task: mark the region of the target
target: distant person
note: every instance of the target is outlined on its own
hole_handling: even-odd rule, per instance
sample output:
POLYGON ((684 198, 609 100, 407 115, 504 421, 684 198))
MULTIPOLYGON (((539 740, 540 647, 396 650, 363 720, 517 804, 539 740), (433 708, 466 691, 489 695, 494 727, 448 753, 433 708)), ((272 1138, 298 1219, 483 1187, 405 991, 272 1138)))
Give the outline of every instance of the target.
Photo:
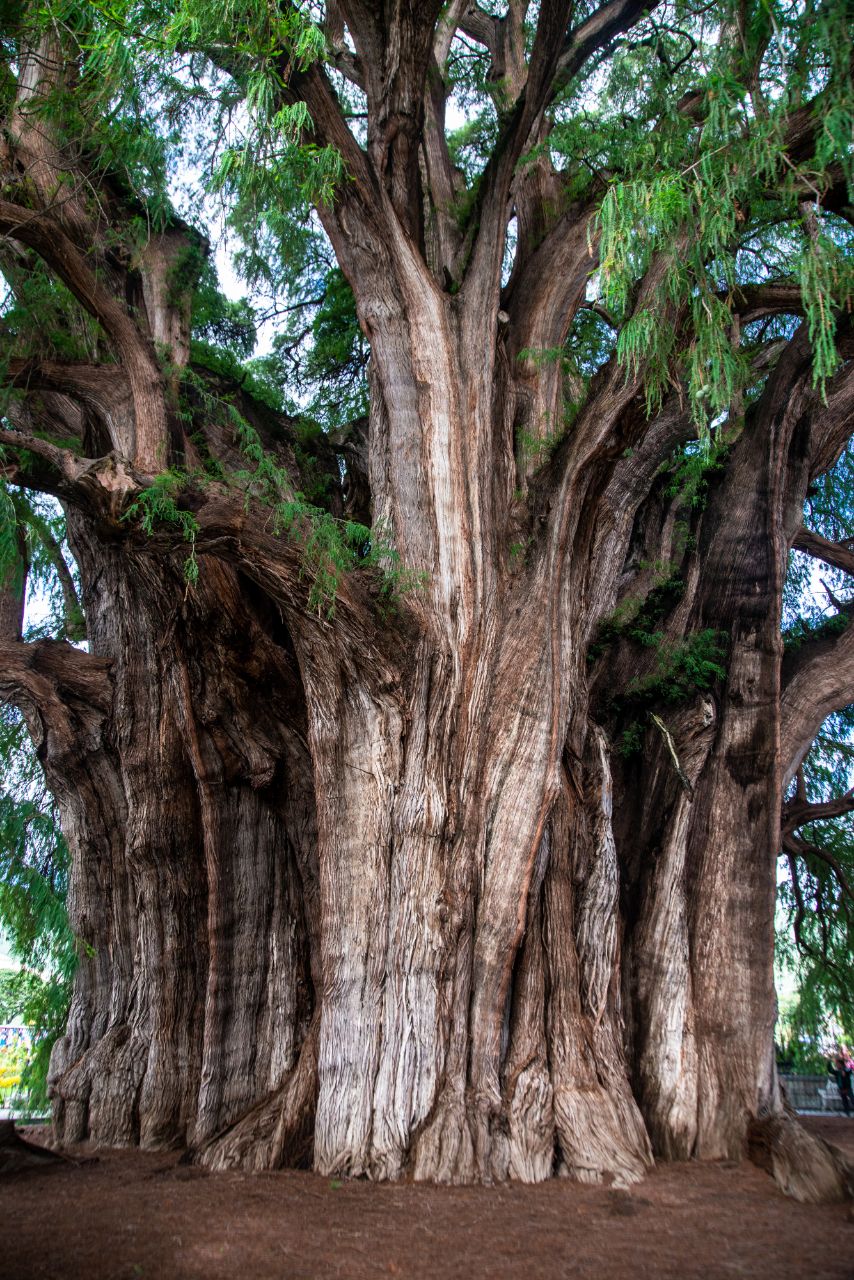
POLYGON ((854 1076, 851 1059, 846 1056, 841 1050, 829 1065, 829 1071, 833 1076, 839 1090, 845 1115, 850 1116, 854 1111, 854 1090, 852 1090, 852 1080, 854 1076))

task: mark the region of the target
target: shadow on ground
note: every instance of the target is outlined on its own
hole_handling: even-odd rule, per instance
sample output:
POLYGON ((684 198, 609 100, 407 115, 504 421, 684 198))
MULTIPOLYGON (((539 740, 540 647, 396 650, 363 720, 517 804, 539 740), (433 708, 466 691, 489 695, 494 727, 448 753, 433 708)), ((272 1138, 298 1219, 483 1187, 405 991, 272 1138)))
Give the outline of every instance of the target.
MULTIPOLYGON (((852 1280, 854 1276, 854 1217, 848 1205, 809 1207, 785 1199, 766 1175, 751 1165, 691 1164, 662 1167, 629 1192, 557 1181, 534 1187, 452 1188, 343 1182, 290 1171, 267 1175, 209 1174, 179 1163, 179 1154, 79 1151, 79 1164, 60 1162, 2 1178, 0 1187, 5 1243, 2 1273, 17 1280, 241 1280, 372 1280, 386 1276, 457 1280, 576 1280, 717 1280, 722 1277, 780 1280, 852 1280)), ((854 1155, 854 1118, 806 1118, 806 1126, 854 1155)))

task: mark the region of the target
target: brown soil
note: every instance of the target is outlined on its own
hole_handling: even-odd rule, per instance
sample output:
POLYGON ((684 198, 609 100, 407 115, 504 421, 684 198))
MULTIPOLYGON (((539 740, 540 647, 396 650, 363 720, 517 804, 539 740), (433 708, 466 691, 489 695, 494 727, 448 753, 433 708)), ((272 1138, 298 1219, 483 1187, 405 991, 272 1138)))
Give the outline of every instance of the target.
MULTIPOLYGON (((371 1280, 385 1276, 457 1280, 648 1280, 718 1280, 723 1277, 826 1280, 854 1279, 854 1220, 848 1205, 804 1206, 784 1198, 765 1173, 750 1165, 686 1164, 659 1168, 630 1192, 558 1181, 533 1187, 457 1188, 341 1182, 306 1173, 211 1175, 179 1163, 178 1154, 102 1151, 97 1155, 78 1149, 79 1165, 62 1164, 2 1178, 0 1190, 4 1239, 0 1272, 8 1280, 239 1280, 371 1280)), ((854 1120, 809 1117, 804 1123, 854 1156, 854 1120)))

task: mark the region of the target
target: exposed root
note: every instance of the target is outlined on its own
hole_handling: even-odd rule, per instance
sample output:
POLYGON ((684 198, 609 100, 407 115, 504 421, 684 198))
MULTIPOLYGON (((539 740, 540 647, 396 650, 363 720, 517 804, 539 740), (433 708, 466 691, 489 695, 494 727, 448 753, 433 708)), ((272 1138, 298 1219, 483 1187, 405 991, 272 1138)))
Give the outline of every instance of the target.
POLYGON ((433 1116, 419 1138, 415 1153, 413 1175, 415 1180, 452 1184, 464 1184, 476 1181, 475 1153, 464 1102, 460 1097, 453 1096, 440 1101, 433 1116))
POLYGON ((807 1131, 790 1113, 783 1111, 753 1121, 748 1137, 748 1154, 757 1165, 770 1173, 784 1193, 799 1201, 809 1203, 831 1202, 854 1198, 854 1164, 842 1151, 807 1131))
POLYGON ((540 1182, 552 1176, 554 1161, 554 1135, 553 1090, 548 1074, 541 1063, 535 1062, 519 1074, 510 1102, 509 1175, 512 1179, 528 1183, 540 1182))
POLYGON ((649 1141, 633 1100, 613 1096, 599 1086, 587 1089, 560 1088, 555 1090, 554 1099, 555 1118, 562 1158, 558 1171, 562 1175, 585 1183, 599 1183, 610 1175, 614 1186, 624 1187, 640 1181, 653 1163, 649 1141))
POLYGON ((54 1164, 65 1162, 63 1157, 55 1152, 24 1140, 16 1133, 14 1120, 1 1120, 0 1125, 0 1173, 17 1173, 28 1169, 41 1168, 54 1164))
POLYGON ((277 1169, 285 1166, 307 1168, 311 1166, 313 1150, 313 1133, 317 1094, 317 1052, 319 1020, 316 1016, 303 1044, 298 1062, 283 1086, 256 1105, 232 1126, 209 1141, 194 1154, 195 1162, 211 1170, 240 1169, 251 1172, 277 1169))

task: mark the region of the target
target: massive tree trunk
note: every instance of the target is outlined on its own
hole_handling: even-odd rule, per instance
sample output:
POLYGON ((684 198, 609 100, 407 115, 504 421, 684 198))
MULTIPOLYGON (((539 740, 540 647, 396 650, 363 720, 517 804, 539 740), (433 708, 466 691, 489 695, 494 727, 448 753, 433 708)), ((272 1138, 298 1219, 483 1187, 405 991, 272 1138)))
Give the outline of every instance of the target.
MULTIPOLYGON (((367 570, 338 580, 333 613, 309 553, 316 516, 293 516, 290 537, 217 406, 228 395, 279 466, 277 502, 300 487, 289 423, 254 404, 242 389, 200 376, 182 392, 187 302, 164 283, 188 231, 176 222, 143 256, 119 261, 108 238, 127 215, 115 193, 93 212, 73 183, 66 204, 56 207, 34 181, 33 209, 0 201, 2 230, 39 257, 101 323, 117 362, 101 366, 12 360, 7 379, 19 389, 2 436, 11 479, 59 496, 80 571, 89 653, 50 641, 29 648, 7 626, 5 688, 27 714, 73 855, 72 927, 82 942, 68 1033, 56 1046, 50 1074, 59 1142, 188 1146, 210 1168, 306 1165, 325 1173, 446 1180, 639 1179, 655 1158, 738 1158, 764 1132, 771 1165, 796 1195, 842 1194, 842 1180, 829 1155, 791 1130, 774 1076, 773 908, 782 787, 814 706, 804 706, 804 660, 786 700, 779 624, 786 557, 816 470, 828 469, 851 429, 852 380, 844 365, 824 401, 812 384, 804 325, 781 353, 760 349, 754 366, 766 385, 746 414, 733 415, 727 465, 709 478, 702 510, 666 485, 667 461, 694 431, 680 388, 651 416, 644 404, 644 368, 613 357, 595 376, 569 430, 560 362, 539 364, 526 353, 560 348, 583 300, 590 268, 593 206, 551 200, 557 176, 536 165, 516 170, 523 148, 543 136, 543 114, 556 79, 632 21, 641 7, 617 3, 564 39, 570 6, 545 2, 525 90, 505 77, 515 107, 484 178, 474 241, 440 217, 423 227, 417 141, 423 128, 432 199, 453 193, 454 175, 422 96, 438 4, 398 18, 410 60, 369 87, 368 150, 350 135, 318 66, 292 75, 287 93, 307 101, 320 139, 340 147, 349 184, 319 215, 353 288, 362 329, 372 345, 368 475, 376 537, 390 540, 414 584, 388 613, 381 578, 367 570), (631 643, 613 620, 653 610, 660 651, 686 653, 699 636, 713 637, 717 664, 674 702, 656 694, 656 655, 631 643), (187 469, 144 532, 136 517, 168 458, 187 469), (519 252, 503 288, 501 269, 508 202, 519 218, 519 252), (191 469, 205 450, 235 475, 196 484, 191 469), (38 429, 46 413, 77 443, 61 449, 38 429), (170 376, 156 362, 157 343, 171 349, 170 376), (195 562, 184 582, 188 529, 195 562)), ((391 59, 389 35, 352 7, 352 35, 370 77, 372 56, 391 59)), ((851 681, 844 664, 822 687, 823 707, 848 701, 851 681)), ((32 132, 19 105, 12 158, 32 159, 32 132)), ((639 310, 668 268, 656 258, 636 295, 639 310)), ((41 163, 64 164, 39 134, 41 163)), ((665 317, 676 329, 687 323, 683 304, 665 317)))

